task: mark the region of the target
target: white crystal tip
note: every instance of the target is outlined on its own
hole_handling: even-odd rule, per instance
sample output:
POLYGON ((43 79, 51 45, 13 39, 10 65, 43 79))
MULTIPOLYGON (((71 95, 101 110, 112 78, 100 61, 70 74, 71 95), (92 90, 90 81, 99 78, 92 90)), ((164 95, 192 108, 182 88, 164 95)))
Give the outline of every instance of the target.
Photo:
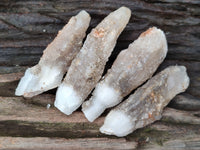
POLYGON ((123 6, 118 9, 118 10, 126 12, 126 15, 127 13, 130 17, 131 13, 131 10, 127 7, 123 6))
POLYGON ((120 97, 120 93, 115 90, 115 89, 111 87, 106 84, 98 84, 96 87, 94 93, 93 91, 93 95, 90 99, 90 100, 85 102, 82 106, 82 110, 86 117, 90 122, 92 122, 97 118, 103 113, 105 109, 116 105, 119 101, 120 97))
POLYGON ((123 22, 127 23, 131 16, 131 10, 128 8, 124 6, 121 7, 112 13, 116 15, 115 17, 119 19, 125 19, 125 21, 123 22))
POLYGON ((81 11, 80 11, 78 15, 77 14, 76 18, 80 18, 82 19, 77 19, 78 24, 82 25, 83 27, 82 23, 87 21, 89 23, 91 18, 89 14, 84 10, 83 10, 81 11))
POLYGON ((31 73, 30 68, 28 68, 25 72, 24 76, 23 76, 18 84, 18 85, 15 91, 15 95, 17 96, 21 96, 28 92, 29 91, 33 90, 31 89, 27 90, 30 86, 32 80, 36 79, 35 75, 31 73))
POLYGON ((73 114, 71 113, 76 110, 82 103, 81 99, 76 92, 71 86, 63 84, 61 84, 58 89, 56 95, 56 99, 54 103, 54 106, 60 110, 62 112, 67 115, 73 114))
POLYGON ((111 111, 107 116, 102 127, 100 128, 100 132, 105 134, 119 136, 117 137, 122 137, 127 135, 132 132, 133 126, 133 125, 130 120, 128 116, 124 113, 120 111, 111 111))
POLYGON ((87 119, 89 120, 87 121, 93 122, 97 117, 101 115, 101 114, 105 109, 105 107, 101 104, 97 102, 93 103, 90 105, 90 102, 92 101, 85 101, 87 102, 83 103, 82 107, 82 111, 87 119), (89 107, 87 106, 89 103, 89 107))
POLYGON ((78 15, 82 15, 80 16, 87 18, 91 16, 84 10, 81 10, 78 15))

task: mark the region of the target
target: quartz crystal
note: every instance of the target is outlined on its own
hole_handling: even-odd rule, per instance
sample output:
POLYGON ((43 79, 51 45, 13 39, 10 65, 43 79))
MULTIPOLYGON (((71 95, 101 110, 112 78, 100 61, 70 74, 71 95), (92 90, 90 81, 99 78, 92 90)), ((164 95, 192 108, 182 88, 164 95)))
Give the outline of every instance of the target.
POLYGON ((129 93, 151 77, 165 57, 167 53, 167 43, 166 38, 163 32, 155 27, 152 27, 145 32, 141 34, 139 38, 131 44, 129 45, 128 49, 124 50, 119 54, 111 68, 107 73, 103 79, 97 84, 92 97, 82 105, 82 110, 89 121, 94 121, 97 117, 101 115, 106 108, 112 107, 120 103, 123 98, 129 94, 129 93))
POLYGON ((148 82, 138 89, 126 100, 112 110, 110 112, 105 119, 104 124, 100 129, 101 132, 106 134, 119 136, 120 137, 125 136, 129 134, 135 130, 143 127, 155 121, 160 119, 163 109, 170 101, 172 99, 178 94, 185 91, 189 85, 189 78, 186 72, 186 68, 183 66, 172 66, 167 68, 158 74, 151 78, 148 82))
POLYGON ((87 37, 82 48, 73 61, 65 78, 63 82, 59 87, 56 94, 56 99, 54 105, 62 112, 68 115, 74 111, 80 106, 90 93, 100 79, 102 75, 105 65, 116 43, 118 37, 125 27, 128 22, 131 15, 131 11, 126 7, 122 7, 111 13, 94 29, 91 32, 87 37))
POLYGON ((64 27, 58 34, 51 44, 50 43, 44 51, 43 54, 38 64, 35 66, 26 70, 25 74, 20 81, 15 93, 18 96, 31 97, 39 94, 43 92, 54 88, 60 85, 64 74, 65 74, 69 67, 73 59, 80 50, 82 45, 82 41, 85 36, 85 33, 88 27, 90 22, 90 18, 89 14, 85 11, 81 11, 79 14, 73 17, 69 20, 68 24, 64 26, 64 27))

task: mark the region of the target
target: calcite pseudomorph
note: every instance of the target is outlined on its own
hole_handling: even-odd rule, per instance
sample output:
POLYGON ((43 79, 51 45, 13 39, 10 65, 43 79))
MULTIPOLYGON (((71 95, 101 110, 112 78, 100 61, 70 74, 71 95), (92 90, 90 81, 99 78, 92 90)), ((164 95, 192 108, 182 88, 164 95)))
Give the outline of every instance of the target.
POLYGON ((127 96, 130 92, 136 88, 152 76, 153 74, 164 59, 167 53, 167 43, 166 38, 163 31, 154 27, 142 33, 139 38, 129 45, 128 49, 122 51, 118 56, 114 62, 111 69, 107 73, 103 79, 97 84, 92 96, 89 101, 84 102, 82 106, 82 110, 89 121, 93 121, 102 114, 106 108, 112 107, 120 103, 123 97, 127 96))
POLYGON ((175 95, 185 91, 189 85, 189 79, 184 66, 172 66, 167 68, 153 77, 151 77, 166 56, 167 52, 167 42, 164 32, 154 26, 141 34, 137 40, 130 44, 128 48, 120 53, 107 73, 99 83, 107 61, 112 52, 118 37, 125 27, 129 20, 132 12, 126 7, 121 7, 107 16, 87 37, 82 48, 82 41, 84 37, 90 21, 90 17, 87 12, 82 11, 76 16, 71 18, 67 25, 62 29, 54 40, 45 50, 39 62, 36 66, 27 69, 24 76, 20 81, 15 93, 17 96, 31 97, 39 94, 43 92, 59 86, 56 94, 56 98, 54 105, 62 112, 69 115, 79 107, 88 96, 95 86, 95 89, 91 98, 82 105, 82 110, 89 121, 94 121, 107 108, 112 107, 120 103, 124 97, 131 93, 131 91, 135 89, 149 79, 149 81, 139 88, 126 100, 110 111, 105 120, 103 126, 99 129, 103 133, 120 137, 125 136, 137 129, 145 126, 155 121, 160 119, 163 109, 175 95), (67 72, 66 76, 62 83, 63 75, 67 72))
POLYGON ((125 136, 129 134, 135 130, 143 127, 155 121, 160 119, 163 109, 170 101, 172 99, 178 94, 185 91, 189 85, 189 78, 186 72, 186 68, 183 66, 172 66, 165 69, 153 77, 146 83, 141 87, 136 90, 130 97, 115 108, 109 112, 105 119, 104 124, 100 129, 101 132, 106 134, 119 136, 120 137, 125 136))
POLYGON ((94 29, 91 32, 87 37, 82 48, 73 61, 65 78, 63 82, 59 87, 56 94, 56 99, 54 105, 62 112, 68 115, 74 111, 80 106, 90 93, 97 83, 101 77, 106 63, 116 43, 118 37, 125 27, 129 20, 131 12, 127 7, 122 7, 111 13, 94 29))
POLYGON ((15 95, 19 96, 23 95, 25 97, 31 97, 39 94, 45 91, 55 88, 60 85, 64 74, 65 74, 69 67, 72 61, 76 55, 80 50, 82 45, 82 41, 85 36, 87 28, 88 28, 90 22, 90 18, 89 14, 85 11, 81 11, 79 14, 73 17, 69 20, 68 24, 64 26, 62 30, 58 33, 57 37, 53 40, 53 42, 49 44, 45 50, 44 49, 43 55, 37 65, 27 69, 24 76, 21 79, 15 92, 15 95))

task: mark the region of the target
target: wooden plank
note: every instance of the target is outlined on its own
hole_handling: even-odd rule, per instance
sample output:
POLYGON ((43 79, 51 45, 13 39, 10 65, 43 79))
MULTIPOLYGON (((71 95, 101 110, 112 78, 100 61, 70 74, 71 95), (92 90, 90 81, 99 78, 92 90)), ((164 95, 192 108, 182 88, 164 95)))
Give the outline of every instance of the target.
MULTIPOLYGON (((59 111, 54 107, 53 106, 54 97, 51 95, 41 95, 38 99, 32 100, 25 100, 24 98, 20 97, 0 97, 0 119, 1 121, 10 120, 18 120, 23 121, 38 122, 59 123, 88 123, 87 119, 84 116, 82 112, 78 111, 69 116, 65 115, 59 111), (45 106, 50 103, 47 102, 51 102, 51 106, 50 108, 46 108, 45 106), (48 99, 50 100, 45 100, 48 99)), ((200 124, 200 111, 186 111, 178 110, 171 108, 165 108, 163 114, 163 120, 182 123, 195 124, 200 124)), ((100 125, 103 123, 104 118, 103 116, 89 124, 93 124, 100 125)))
MULTIPOLYGON (((82 112, 78 111, 69 116, 63 114, 53 107, 51 107, 48 109, 42 105, 36 105, 31 102, 20 97, 0 97, 0 136, 4 136, 8 135, 17 136, 17 135, 24 136, 48 136, 53 137, 51 136, 65 137, 69 138, 70 137, 82 137, 87 136, 91 137, 102 136, 106 135, 101 134, 98 129, 102 125, 104 120, 104 115, 90 124, 84 116, 82 112), (67 131, 70 134, 66 134, 67 131)), ((200 111, 189 111, 191 112, 177 110, 170 108, 166 108, 164 111, 162 121, 163 119, 163 123, 167 122, 168 123, 176 123, 182 124, 180 123, 195 125, 200 125, 200 111)))
POLYGON ((196 150, 200 149, 200 138, 196 138, 192 137, 189 139, 178 139, 170 140, 166 142, 164 142, 160 145, 150 144, 143 147, 142 149, 147 150, 196 150))
POLYGON ((180 123, 198 124, 200 124, 200 111, 183 111, 170 108, 165 108, 163 114, 162 120, 169 122, 180 123))
POLYGON ((184 1, 176 0, 175 1, 169 0, 164 1, 158 0, 151 0, 147 1, 143 0, 139 0, 131 1, 133 0, 115 1, 109 0, 77 1, 65 0, 51 1, 37 0, 39 1, 31 0, 1 0, 0 5, 0 56, 0 66, 31 66, 37 63, 44 49, 54 38, 59 29, 63 27, 72 15, 74 15, 81 10, 84 9, 90 13, 92 17, 92 20, 89 31, 99 23, 107 14, 121 6, 128 6, 132 11, 132 17, 127 27, 120 37, 109 63, 111 63, 119 52, 121 50, 127 47, 129 43, 136 39, 141 32, 154 25, 163 29, 166 33, 169 44, 169 52, 167 58, 169 60, 200 61, 200 55, 199 51, 200 45, 200 37, 199 39, 200 27, 199 25, 200 21, 199 13, 200 3, 198 0, 193 1, 183 0, 184 1))
MULTIPOLYGON (((200 113, 198 107, 189 111, 185 111, 168 108, 164 110, 162 120, 136 131, 124 138, 117 139, 113 136, 107 136, 100 133, 98 129, 103 122, 104 116, 101 117, 93 123, 89 123, 80 111, 75 112, 72 116, 65 116, 53 107, 54 98, 55 91, 51 91, 46 94, 39 95, 31 99, 25 99, 21 97, 13 97, 18 81, 27 67, 32 66, 37 63, 44 49, 54 38, 59 29, 61 29, 71 16, 84 9, 90 13, 92 17, 92 21, 88 32, 94 27, 110 12, 123 5, 132 9, 132 17, 129 24, 119 38, 117 45, 106 67, 108 69, 119 52, 128 46, 132 41, 136 39, 141 32, 154 25, 159 27, 165 31, 169 44, 169 52, 165 61, 158 70, 162 69, 169 65, 186 65, 192 83, 186 92, 194 96, 197 101, 200 97, 200 50, 200 25, 200 0, 195 0, 191 1, 185 0, 134 0, 115 1, 109 0, 80 1, 72 0, 45 1, 43 0, 0 0, 0 90, 0 149, 66 149, 66 145, 69 149, 131 149, 136 147, 140 149, 199 149, 200 133, 200 113), (51 108, 47 109, 47 104, 51 104, 51 108), (14 137, 1 137, 3 136, 16 136, 14 137), (46 137, 60 137, 58 138, 48 138, 46 137), (63 137, 69 139, 60 139, 63 137)), ((187 98, 188 103, 191 98, 187 98)))
POLYGON ((185 110, 191 111, 200 110, 200 99, 197 98, 190 95, 186 93, 182 93, 184 94, 177 95, 170 103, 169 106, 176 109, 185 110))
POLYGON ((145 146, 139 146, 136 142, 132 141, 128 141, 123 138, 116 139, 102 138, 96 138, 74 139, 52 138, 42 138, 38 137, 34 138, 9 137, 0 137, 0 149, 25 150, 36 150, 34 149, 41 150, 52 150, 57 149, 62 150, 67 149, 74 150, 79 149, 96 150, 105 149, 103 150, 114 149, 132 149, 132 150, 137 148, 145 150, 175 150, 173 149, 180 150, 186 150, 190 149, 191 150, 200 148, 200 138, 196 138, 192 137, 189 139, 185 139, 177 140, 177 139, 164 142, 160 145, 152 144, 150 143, 145 146))
MULTIPOLYGON (((51 106, 48 110, 46 107, 37 106, 33 101, 26 100, 22 97, 0 97, 0 120, 18 120, 22 121, 39 122, 58 123, 83 123, 88 122, 87 120, 82 113, 78 111, 69 116, 66 115, 62 113, 55 108, 51 106)), ((45 102, 53 102, 52 96, 48 95, 46 95, 38 97, 37 101, 39 106, 41 102, 43 104, 45 103, 41 101, 41 99, 45 98, 46 99, 50 98, 50 100, 45 102)), ((94 124, 102 124, 103 120, 103 118, 102 118, 95 120, 94 124)))
MULTIPOLYGON (((77 111, 69 116, 64 115, 53 107, 47 109, 45 104, 48 104, 51 100, 48 101, 40 99, 48 99, 48 95, 46 95, 42 98, 43 95, 41 95, 39 100, 35 103, 31 100, 26 100, 21 97, 0 97, 0 138, 0 142, 3 137, 1 136, 26 137, 55 137, 71 139, 71 138, 75 138, 75 143, 77 142, 82 143, 76 138, 101 138, 107 138, 112 139, 117 137, 101 134, 99 131, 99 127, 103 124, 104 116, 102 116, 93 123, 89 123, 81 112, 77 111)), ((125 137, 127 141, 137 142, 140 146, 152 144, 157 146, 162 145, 167 141, 174 139, 183 140, 193 137, 194 138, 199 138, 200 132, 200 111, 185 111, 177 110, 170 108, 166 108, 163 113, 163 117, 161 121, 158 121, 146 127, 137 130, 131 134, 125 137)), ((118 146, 114 143, 110 145, 111 150, 113 146, 118 146)), ((41 145, 41 147, 45 148, 45 145, 41 145)), ((34 140, 33 145, 34 147, 34 140)))
POLYGON ((18 73, 4 74, 0 74, 0 83, 5 83, 10 82, 19 81, 24 74, 23 72, 18 72, 18 73))
POLYGON ((133 141, 127 141, 123 138, 114 139, 104 138, 92 138, 76 139, 72 139, 52 138, 39 138, 41 137, 33 138, 27 138, 15 137, 17 138, 9 137, 0 137, 0 149, 25 150, 33 150, 37 149, 38 150, 58 150, 56 149, 63 150, 69 149, 71 150, 75 150, 79 149, 81 150, 85 149, 90 150, 99 150, 118 149, 122 149, 126 150, 135 149, 137 145, 137 143, 133 141))

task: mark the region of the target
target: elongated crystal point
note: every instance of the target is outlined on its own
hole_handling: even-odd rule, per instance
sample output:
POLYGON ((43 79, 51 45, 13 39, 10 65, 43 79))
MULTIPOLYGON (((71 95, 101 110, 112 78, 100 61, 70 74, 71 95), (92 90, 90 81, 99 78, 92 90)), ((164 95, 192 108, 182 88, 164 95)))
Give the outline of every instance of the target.
POLYGON ((38 64, 35 66, 26 70, 25 74, 20 81, 17 88, 15 92, 15 95, 20 96, 22 95, 26 97, 31 97, 39 94, 43 92, 54 88, 60 85, 64 74, 65 74, 68 69, 69 66, 76 55, 80 50, 82 45, 82 41, 85 36, 85 33, 88 27, 90 22, 90 18, 89 14, 85 11, 81 11, 79 14, 69 20, 68 24, 64 26, 62 30, 58 33, 57 37, 54 39, 52 43, 50 43, 44 51, 42 56, 38 64))
POLYGON ((167 68, 153 77, 146 83, 141 87, 134 92, 130 97, 115 108, 107 115, 105 119, 104 124, 100 129, 101 132, 106 134, 119 136, 120 137, 125 136, 129 134, 135 130, 143 127, 155 121, 160 119, 163 109, 170 101, 172 99, 178 94, 185 91, 189 85, 189 78, 186 72, 186 68, 183 66, 172 66, 167 68))
POLYGON ((106 108, 112 107, 120 103, 122 99, 126 96, 133 90, 150 78, 164 59, 167 53, 167 43, 166 38, 163 32, 155 27, 153 27, 142 33, 138 39, 129 45, 128 49, 124 50, 119 54, 114 63, 112 67, 105 76, 105 78, 99 82, 96 86, 92 96, 88 101, 84 102, 82 106, 82 110, 89 121, 93 121, 103 113, 106 108))
POLYGON ((131 11, 126 7, 122 7, 111 13, 95 28, 91 32, 87 37, 85 42, 81 50, 77 55, 73 61, 65 78, 63 82, 58 89, 56 95, 55 106, 64 113, 68 115, 74 111, 80 106, 90 93, 100 79, 107 61, 116 43, 118 37, 125 27, 129 20, 131 15, 131 11))

